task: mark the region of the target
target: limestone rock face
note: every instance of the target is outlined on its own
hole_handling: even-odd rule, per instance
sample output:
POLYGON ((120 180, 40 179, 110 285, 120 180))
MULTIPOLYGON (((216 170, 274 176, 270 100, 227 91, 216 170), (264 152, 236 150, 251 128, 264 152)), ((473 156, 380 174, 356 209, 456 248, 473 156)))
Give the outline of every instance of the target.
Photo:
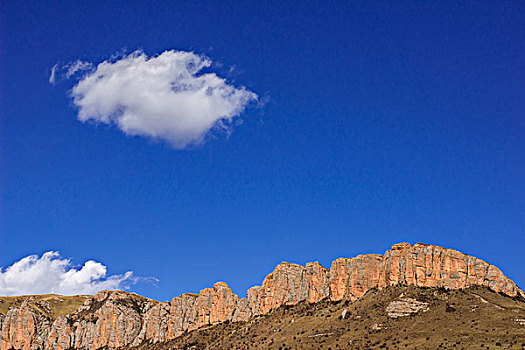
POLYGON ((524 296, 523 292, 497 268, 479 259, 451 249, 420 243, 411 246, 407 243, 404 243, 401 250, 399 245, 395 245, 392 250, 386 252, 384 256, 384 270, 381 275, 378 287, 400 284, 413 285, 421 287, 443 287, 451 289, 460 289, 475 285, 480 285, 489 287, 496 292, 500 292, 513 297, 519 295, 524 296))
MULTIPOLYGON (((50 350, 119 348, 125 346, 166 341, 202 326, 228 321, 246 321, 258 315, 265 314, 283 305, 293 305, 303 301, 314 303, 326 298, 333 300, 356 300, 373 288, 382 288, 397 284, 458 289, 481 285, 510 296, 525 298, 525 294, 497 268, 479 259, 453 250, 420 243, 414 244, 398 243, 383 255, 373 254, 361 255, 354 258, 341 258, 334 261, 329 271, 318 263, 308 263, 304 266, 285 262, 280 264, 264 280, 261 286, 256 286, 249 289, 245 298, 239 299, 224 282, 218 282, 211 288, 205 288, 198 294, 182 294, 168 302, 162 303, 122 291, 103 291, 85 299, 84 303, 73 313, 53 318, 50 304, 36 296, 29 297, 17 306, 11 307, 6 314, 0 314, 0 350, 21 349, 27 350, 38 349, 50 350)), ((424 303, 405 298, 394 301, 385 310, 392 317, 403 316, 426 309, 424 303)))
POLYGON ((197 311, 196 307, 199 294, 194 294, 186 293, 172 299, 170 308, 169 329, 168 338, 171 339, 182 334, 187 330, 192 330, 197 328, 197 311))
POLYGON ((384 256, 372 254, 362 255, 355 258, 343 258, 333 261, 330 273, 330 296, 331 300, 347 299, 352 300, 359 298, 371 288, 382 288, 387 286, 401 284, 422 287, 442 287, 452 289, 460 289, 475 285, 482 285, 510 296, 525 296, 519 288, 497 268, 477 258, 463 254, 455 250, 419 243, 412 246, 408 243, 400 243, 394 245, 384 256))
POLYGON ((136 346, 147 340, 154 342, 158 342, 163 341, 169 338, 170 331, 168 322, 170 315, 170 303, 157 303, 149 302, 144 304, 142 310, 142 327, 138 336, 134 338, 132 345, 136 346))
POLYGON ((226 283, 222 282, 218 282, 211 288, 207 288, 201 291, 197 300, 198 314, 198 322, 197 327, 232 320, 235 309, 239 300, 238 296, 233 293, 226 283))
POLYGON ((419 301, 415 299, 411 298, 401 298, 398 300, 394 300, 387 306, 385 310, 390 318, 395 318, 402 317, 411 315, 415 313, 428 311, 428 303, 419 301))
POLYGON ((97 319, 93 324, 93 320, 81 320, 82 326, 77 328, 77 332, 75 335, 75 348, 97 348, 108 347, 117 348, 131 343, 139 334, 142 327, 141 313, 142 303, 123 292, 104 292, 96 293, 93 303, 91 304, 102 303, 102 306, 95 311, 93 319, 97 319))
POLYGON ((247 290, 247 307, 251 316, 255 316, 260 314, 261 307, 262 303, 263 293, 263 287, 261 286, 255 286, 247 290))
POLYGON ((275 270, 266 277, 262 284, 261 297, 261 302, 256 313, 263 314, 282 305, 292 305, 305 300, 312 303, 317 302, 329 296, 329 271, 323 267, 317 262, 308 264, 304 266, 284 262, 278 265, 275 270))
POLYGON ((335 260, 332 264, 330 271, 330 296, 331 300, 340 300, 342 299, 355 300, 361 297, 370 289, 378 286, 383 268, 383 256, 374 254, 363 255, 353 258, 342 258, 335 260))
POLYGON ((173 299, 171 303, 169 318, 169 326, 167 339, 171 339, 182 334, 186 331, 190 331, 205 325, 228 321, 243 321, 249 319, 251 312, 245 299, 241 302, 238 296, 233 293, 226 283, 222 282, 218 282, 211 288, 205 288, 198 294, 193 294, 187 293, 173 299))
POLYGON ((73 332, 68 322, 68 318, 64 316, 59 316, 52 325, 52 326, 46 340, 45 347, 49 349, 65 350, 70 349, 72 343, 73 337, 73 332))
POLYGON ((43 346, 44 340, 49 332, 49 322, 43 317, 34 311, 29 304, 32 298, 27 298, 19 308, 9 310, 2 322, 2 330, 0 334, 1 340, 2 338, 0 349, 5 350, 12 348, 28 350, 34 345, 39 346, 43 346))

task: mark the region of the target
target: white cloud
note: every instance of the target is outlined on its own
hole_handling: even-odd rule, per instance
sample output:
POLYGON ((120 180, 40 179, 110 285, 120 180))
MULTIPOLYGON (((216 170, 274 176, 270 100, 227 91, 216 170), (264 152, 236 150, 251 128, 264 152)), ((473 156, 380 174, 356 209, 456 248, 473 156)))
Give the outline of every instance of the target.
POLYGON ((69 79, 77 73, 79 72, 93 70, 93 64, 79 60, 63 65, 59 65, 59 62, 52 67, 49 79, 49 83, 53 85, 57 82, 57 79, 61 80, 65 79, 69 79))
MULTIPOLYGON (((257 100, 257 95, 243 87, 234 87, 213 72, 203 73, 203 69, 211 67, 211 62, 208 58, 189 52, 169 50, 151 58, 139 51, 112 61, 104 61, 88 72, 72 89, 73 102, 78 108, 78 119, 83 122, 90 121, 115 125, 127 135, 138 135, 167 141, 176 148, 183 148, 189 145, 201 144, 212 129, 220 128, 229 130, 233 120, 241 114, 249 103, 257 100)), ((78 65, 70 65, 71 69, 80 67, 89 69, 86 62, 77 61, 78 65)))
POLYGON ((74 62, 67 65, 62 68, 67 69, 64 75, 65 78, 68 79, 74 75, 76 73, 80 71, 90 70, 94 67, 91 63, 82 61, 78 60, 74 62))
POLYGON ((49 83, 54 85, 56 80, 56 73, 58 66, 58 64, 56 64, 52 67, 51 72, 49 79, 49 83))
POLYGON ((15 295, 42 294, 53 293, 66 295, 85 294, 93 294, 101 290, 125 289, 139 280, 129 271, 122 275, 116 275, 106 276, 107 267, 98 262, 92 260, 85 262, 82 267, 76 268, 72 265, 70 259, 62 258, 59 253, 50 251, 45 253, 40 257, 36 255, 30 255, 16 262, 4 269, 0 268, 0 295, 6 296, 15 295))

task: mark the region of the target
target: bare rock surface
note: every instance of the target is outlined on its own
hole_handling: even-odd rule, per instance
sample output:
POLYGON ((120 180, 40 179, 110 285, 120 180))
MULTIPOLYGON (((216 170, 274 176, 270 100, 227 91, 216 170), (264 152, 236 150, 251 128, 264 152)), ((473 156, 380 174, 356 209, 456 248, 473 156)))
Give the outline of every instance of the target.
POLYGON ((398 300, 394 300, 388 304, 385 310, 390 318, 394 318, 406 316, 409 316, 415 313, 428 311, 429 307, 428 308, 428 303, 419 301, 415 299, 411 298, 402 298, 398 300))
MULTIPOLYGON (((364 296, 369 290, 398 285, 411 285, 419 287, 441 287, 447 289, 460 289, 481 285, 511 297, 525 298, 525 294, 497 268, 479 259, 454 250, 420 243, 414 244, 398 243, 383 255, 375 254, 360 255, 354 258, 341 258, 334 261, 330 269, 326 269, 317 262, 301 265, 284 262, 280 264, 264 280, 261 286, 256 286, 249 289, 245 298, 240 298, 223 282, 218 282, 211 288, 205 288, 197 294, 186 293, 174 298, 169 302, 162 303, 122 291, 102 291, 93 296, 87 296, 76 311, 65 314, 54 314, 52 303, 61 303, 59 296, 44 300, 36 296, 27 297, 22 303, 13 303, 5 313, 0 313, 0 350, 17 349, 91 349, 114 348, 167 341, 194 329, 227 321, 236 322, 249 320, 258 315, 263 315, 284 305, 295 305, 301 302, 317 303, 326 299, 334 301, 345 300, 354 301, 364 296)), ((399 298, 388 305, 386 310, 390 317, 400 317, 425 310, 429 306, 422 302, 408 298, 399 298)))
POLYGON ((313 263, 309 263, 305 266, 283 262, 277 266, 275 270, 266 277, 262 284, 261 297, 261 302, 258 308, 253 309, 255 314, 265 314, 271 310, 277 308, 282 305, 294 305, 301 301, 307 300, 312 303, 317 302, 325 298, 329 297, 329 270, 323 267, 317 262, 313 263))

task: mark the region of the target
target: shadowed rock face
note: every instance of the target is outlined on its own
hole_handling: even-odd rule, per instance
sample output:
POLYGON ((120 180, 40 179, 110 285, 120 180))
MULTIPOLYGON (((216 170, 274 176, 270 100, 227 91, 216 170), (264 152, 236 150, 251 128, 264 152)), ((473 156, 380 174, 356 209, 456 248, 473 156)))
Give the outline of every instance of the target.
POLYGON ((282 305, 293 305, 303 301, 315 303, 326 298, 333 300, 356 300, 372 288, 382 288, 393 285, 414 285, 420 287, 442 287, 452 289, 460 289, 475 285, 482 285, 512 297, 520 296, 525 299, 525 294, 497 268, 481 260, 453 250, 420 243, 413 245, 402 243, 395 245, 383 255, 372 254, 334 260, 329 271, 318 263, 309 263, 304 266, 283 262, 265 278, 261 286, 252 287, 248 290, 246 298, 239 299, 224 282, 218 282, 211 288, 204 289, 198 294, 184 294, 175 298, 170 302, 162 303, 121 291, 114 292, 104 291, 86 299, 76 312, 53 319, 48 316, 33 302, 37 297, 28 297, 21 305, 11 308, 6 315, 0 315, 1 350, 16 349, 56 349, 63 350, 71 348, 84 349, 117 348, 129 345, 138 345, 144 342, 157 342, 169 340, 186 332, 206 325, 229 321, 245 321, 257 315, 265 314, 282 305))

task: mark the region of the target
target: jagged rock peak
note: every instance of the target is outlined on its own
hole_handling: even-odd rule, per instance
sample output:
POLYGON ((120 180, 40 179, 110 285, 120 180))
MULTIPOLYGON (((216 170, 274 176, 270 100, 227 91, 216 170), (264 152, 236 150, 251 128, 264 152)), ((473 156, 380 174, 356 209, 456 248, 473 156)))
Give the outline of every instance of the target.
POLYGON ((283 305, 293 305, 303 301, 315 303, 328 298, 333 301, 344 300, 356 300, 373 288, 379 289, 395 285, 412 285, 420 287, 441 287, 451 289, 461 289, 476 285, 486 286, 497 292, 513 297, 525 298, 523 291, 497 268, 487 262, 451 249, 420 243, 396 243, 384 254, 366 254, 351 258, 339 258, 332 262, 329 270, 317 262, 308 263, 304 266, 286 262, 279 264, 264 280, 261 286, 250 287, 245 298, 238 298, 225 282, 216 282, 213 287, 201 290, 198 294, 186 293, 163 303, 122 291, 101 291, 92 296, 63 297, 55 296, 28 296, 8 299, 12 306, 4 313, 0 313, 0 350, 17 349, 97 349, 139 345, 144 342, 157 342, 169 340, 184 333, 206 325, 227 321, 246 321, 255 316, 267 313, 283 305))

